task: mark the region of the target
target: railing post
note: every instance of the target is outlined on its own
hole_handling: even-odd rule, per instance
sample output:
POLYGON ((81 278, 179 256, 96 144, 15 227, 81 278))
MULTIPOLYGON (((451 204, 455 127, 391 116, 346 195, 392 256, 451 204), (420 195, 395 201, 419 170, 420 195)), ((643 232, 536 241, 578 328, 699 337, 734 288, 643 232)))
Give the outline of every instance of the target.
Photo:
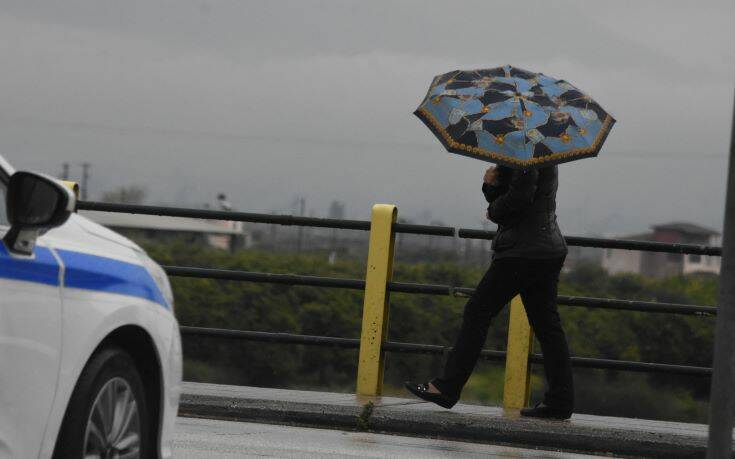
POLYGON ((530 392, 530 375, 528 361, 533 341, 532 331, 520 296, 516 296, 511 302, 508 334, 506 363, 504 381, 503 407, 507 409, 519 409, 524 407, 528 404, 530 392))
POLYGON ((397 214, 397 206, 385 204, 375 204, 372 209, 372 213, 366 276, 357 379, 356 394, 370 396, 381 395, 382 391, 384 368, 384 354, 382 350, 382 344, 387 338, 389 310, 389 298, 388 283, 391 279, 394 248, 394 235, 392 227, 396 220, 397 214))
POLYGON ((735 258, 735 216, 735 106, 733 112, 725 201, 725 212, 722 236, 722 253, 719 292, 719 307, 715 326, 713 368, 711 383, 709 410, 709 430, 707 459, 732 457, 733 411, 735 399, 731 390, 735 381, 735 347, 732 336, 735 331, 735 258))

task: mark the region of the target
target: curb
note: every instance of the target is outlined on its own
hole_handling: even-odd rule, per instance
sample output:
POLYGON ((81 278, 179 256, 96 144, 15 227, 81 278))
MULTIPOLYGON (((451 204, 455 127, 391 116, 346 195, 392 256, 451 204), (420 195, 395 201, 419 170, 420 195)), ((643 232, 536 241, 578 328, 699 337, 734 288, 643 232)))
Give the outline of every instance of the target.
POLYGON ((435 409, 427 403, 407 400, 401 403, 383 404, 379 402, 367 410, 362 404, 338 404, 319 402, 302 402, 211 394, 198 390, 193 393, 185 390, 181 397, 179 415, 184 416, 350 430, 363 430, 366 425, 369 431, 456 440, 540 448, 549 450, 638 457, 683 458, 704 456, 706 452, 706 438, 687 435, 588 426, 573 422, 534 420, 512 416, 483 416, 435 409))

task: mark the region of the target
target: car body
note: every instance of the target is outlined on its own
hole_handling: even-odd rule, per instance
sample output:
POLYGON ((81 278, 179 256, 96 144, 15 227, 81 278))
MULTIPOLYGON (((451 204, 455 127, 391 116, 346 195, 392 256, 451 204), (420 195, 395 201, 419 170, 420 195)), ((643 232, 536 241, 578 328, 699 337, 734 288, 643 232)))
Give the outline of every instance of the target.
MULTIPOLYGON (((92 357, 107 347, 118 349, 130 356, 140 374, 150 419, 151 457, 172 457, 171 441, 180 393, 182 369, 182 354, 179 328, 173 312, 173 300, 169 282, 161 267, 151 260, 141 248, 129 240, 73 212, 62 225, 42 233, 37 240, 31 256, 17 256, 0 241, 0 390, 0 457, 26 458, 59 456, 57 444, 70 408, 70 401, 92 357)), ((5 197, 9 179, 16 172, 0 155, 0 238, 9 231, 5 197)))

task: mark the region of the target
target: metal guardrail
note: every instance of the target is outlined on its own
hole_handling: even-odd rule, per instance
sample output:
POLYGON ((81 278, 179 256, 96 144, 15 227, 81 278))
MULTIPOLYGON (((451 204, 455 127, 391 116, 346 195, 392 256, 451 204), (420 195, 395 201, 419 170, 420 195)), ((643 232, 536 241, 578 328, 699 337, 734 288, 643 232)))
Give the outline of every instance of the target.
MULTIPOLYGON (((182 326, 181 331, 182 335, 212 337, 287 344, 297 344, 347 349, 360 349, 360 339, 268 332, 182 326)), ((711 368, 668 364, 576 357, 571 357, 572 366, 585 368, 622 370, 651 373, 662 373, 682 375, 711 376, 711 368)), ((387 341, 382 344, 383 351, 400 353, 444 355, 450 351, 450 347, 435 345, 387 341)), ((480 356, 483 360, 500 361, 505 360, 507 353, 503 351, 493 350, 483 350, 480 356)), ((532 354, 528 357, 530 362, 537 364, 543 364, 543 356, 538 354, 532 354)))
MULTIPOLYGON (((227 211, 179 208, 175 207, 122 204, 88 201, 78 201, 77 210, 110 212, 205 219, 209 219, 294 226, 304 226, 369 231, 371 222, 366 220, 343 220, 335 219, 227 211)), ((644 241, 565 236, 568 245, 584 247, 647 251, 669 253, 721 256, 721 247, 686 244, 678 244, 644 241)), ((491 240, 497 232, 481 230, 429 225, 421 225, 401 223, 393 223, 393 230, 397 233, 452 237, 456 234, 459 238, 491 240)))
MULTIPOLYGON (((496 233, 482 230, 397 223, 395 206, 375 205, 371 221, 330 219, 279 215, 79 201, 76 208, 83 210, 194 218, 370 231, 370 246, 368 258, 368 276, 366 280, 191 267, 163 266, 167 273, 172 276, 363 290, 365 294, 362 336, 358 339, 181 326, 182 334, 270 342, 337 347, 361 350, 358 368, 358 394, 377 395, 382 390, 383 355, 387 352, 445 354, 450 348, 437 345, 393 342, 388 340, 385 332, 388 318, 388 292, 395 292, 465 297, 472 295, 475 289, 438 284, 421 284, 391 281, 394 237, 396 233, 480 239, 492 239, 496 233), (381 276, 370 278, 371 273, 382 272, 381 276)), ((507 351, 483 350, 480 357, 487 360, 506 361, 506 379, 504 401, 505 407, 518 408, 527 402, 529 373, 525 362, 511 362, 509 356, 527 356, 527 363, 537 364, 543 361, 543 356, 531 352, 530 329, 520 301, 513 301, 507 351)), ((701 316, 715 316, 717 307, 644 301, 579 297, 559 295, 556 303, 566 306, 701 316)), ((640 241, 566 236, 567 245, 575 246, 685 254, 720 256, 722 252, 720 247, 640 241)), ((701 376, 711 376, 711 368, 645 362, 623 361, 572 356, 572 365, 576 367, 701 376)))
MULTIPOLYGON (((222 220, 254 223, 273 224, 288 226, 303 226, 366 231, 370 230, 371 222, 366 220, 349 220, 270 214, 185 208, 111 203, 88 201, 78 201, 77 210, 97 211, 188 218, 222 220)), ((451 227, 395 223, 393 229, 398 233, 443 236, 454 236, 456 230, 451 227)))
MULTIPOLYGON (((721 256, 721 247, 701 245, 668 243, 649 241, 641 241, 622 239, 608 239, 573 236, 564 236, 568 245, 573 246, 596 248, 618 249, 655 252, 682 254, 692 254, 716 256, 721 256)), ((460 228, 457 233, 459 238, 484 239, 492 239, 497 232, 493 231, 460 228)))
MULTIPOLYGON (((171 276, 197 278, 205 278, 305 286, 352 289, 365 290, 365 281, 361 279, 351 279, 341 278, 253 272, 234 270, 173 266, 163 266, 164 270, 171 276)), ((717 312, 717 307, 645 301, 579 297, 559 295, 556 300, 559 305, 616 310, 621 310, 702 316, 715 316, 717 312)), ((389 282, 388 289, 392 292, 467 297, 471 296, 475 292, 473 288, 434 284, 423 284, 399 282, 389 282)))

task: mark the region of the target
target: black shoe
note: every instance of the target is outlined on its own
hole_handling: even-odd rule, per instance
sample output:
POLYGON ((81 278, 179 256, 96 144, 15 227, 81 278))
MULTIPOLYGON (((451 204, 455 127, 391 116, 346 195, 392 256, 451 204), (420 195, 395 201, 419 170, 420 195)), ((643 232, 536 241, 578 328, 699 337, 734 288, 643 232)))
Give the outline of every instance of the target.
POLYGON ((564 410, 548 406, 542 403, 538 403, 534 408, 523 408, 520 412, 521 416, 528 417, 563 420, 569 419, 572 414, 572 410, 564 410))
POLYGON ((458 399, 454 399, 439 393, 429 393, 429 383, 417 384, 407 381, 403 384, 408 390, 421 399, 434 403, 444 408, 450 409, 457 403, 458 399))

